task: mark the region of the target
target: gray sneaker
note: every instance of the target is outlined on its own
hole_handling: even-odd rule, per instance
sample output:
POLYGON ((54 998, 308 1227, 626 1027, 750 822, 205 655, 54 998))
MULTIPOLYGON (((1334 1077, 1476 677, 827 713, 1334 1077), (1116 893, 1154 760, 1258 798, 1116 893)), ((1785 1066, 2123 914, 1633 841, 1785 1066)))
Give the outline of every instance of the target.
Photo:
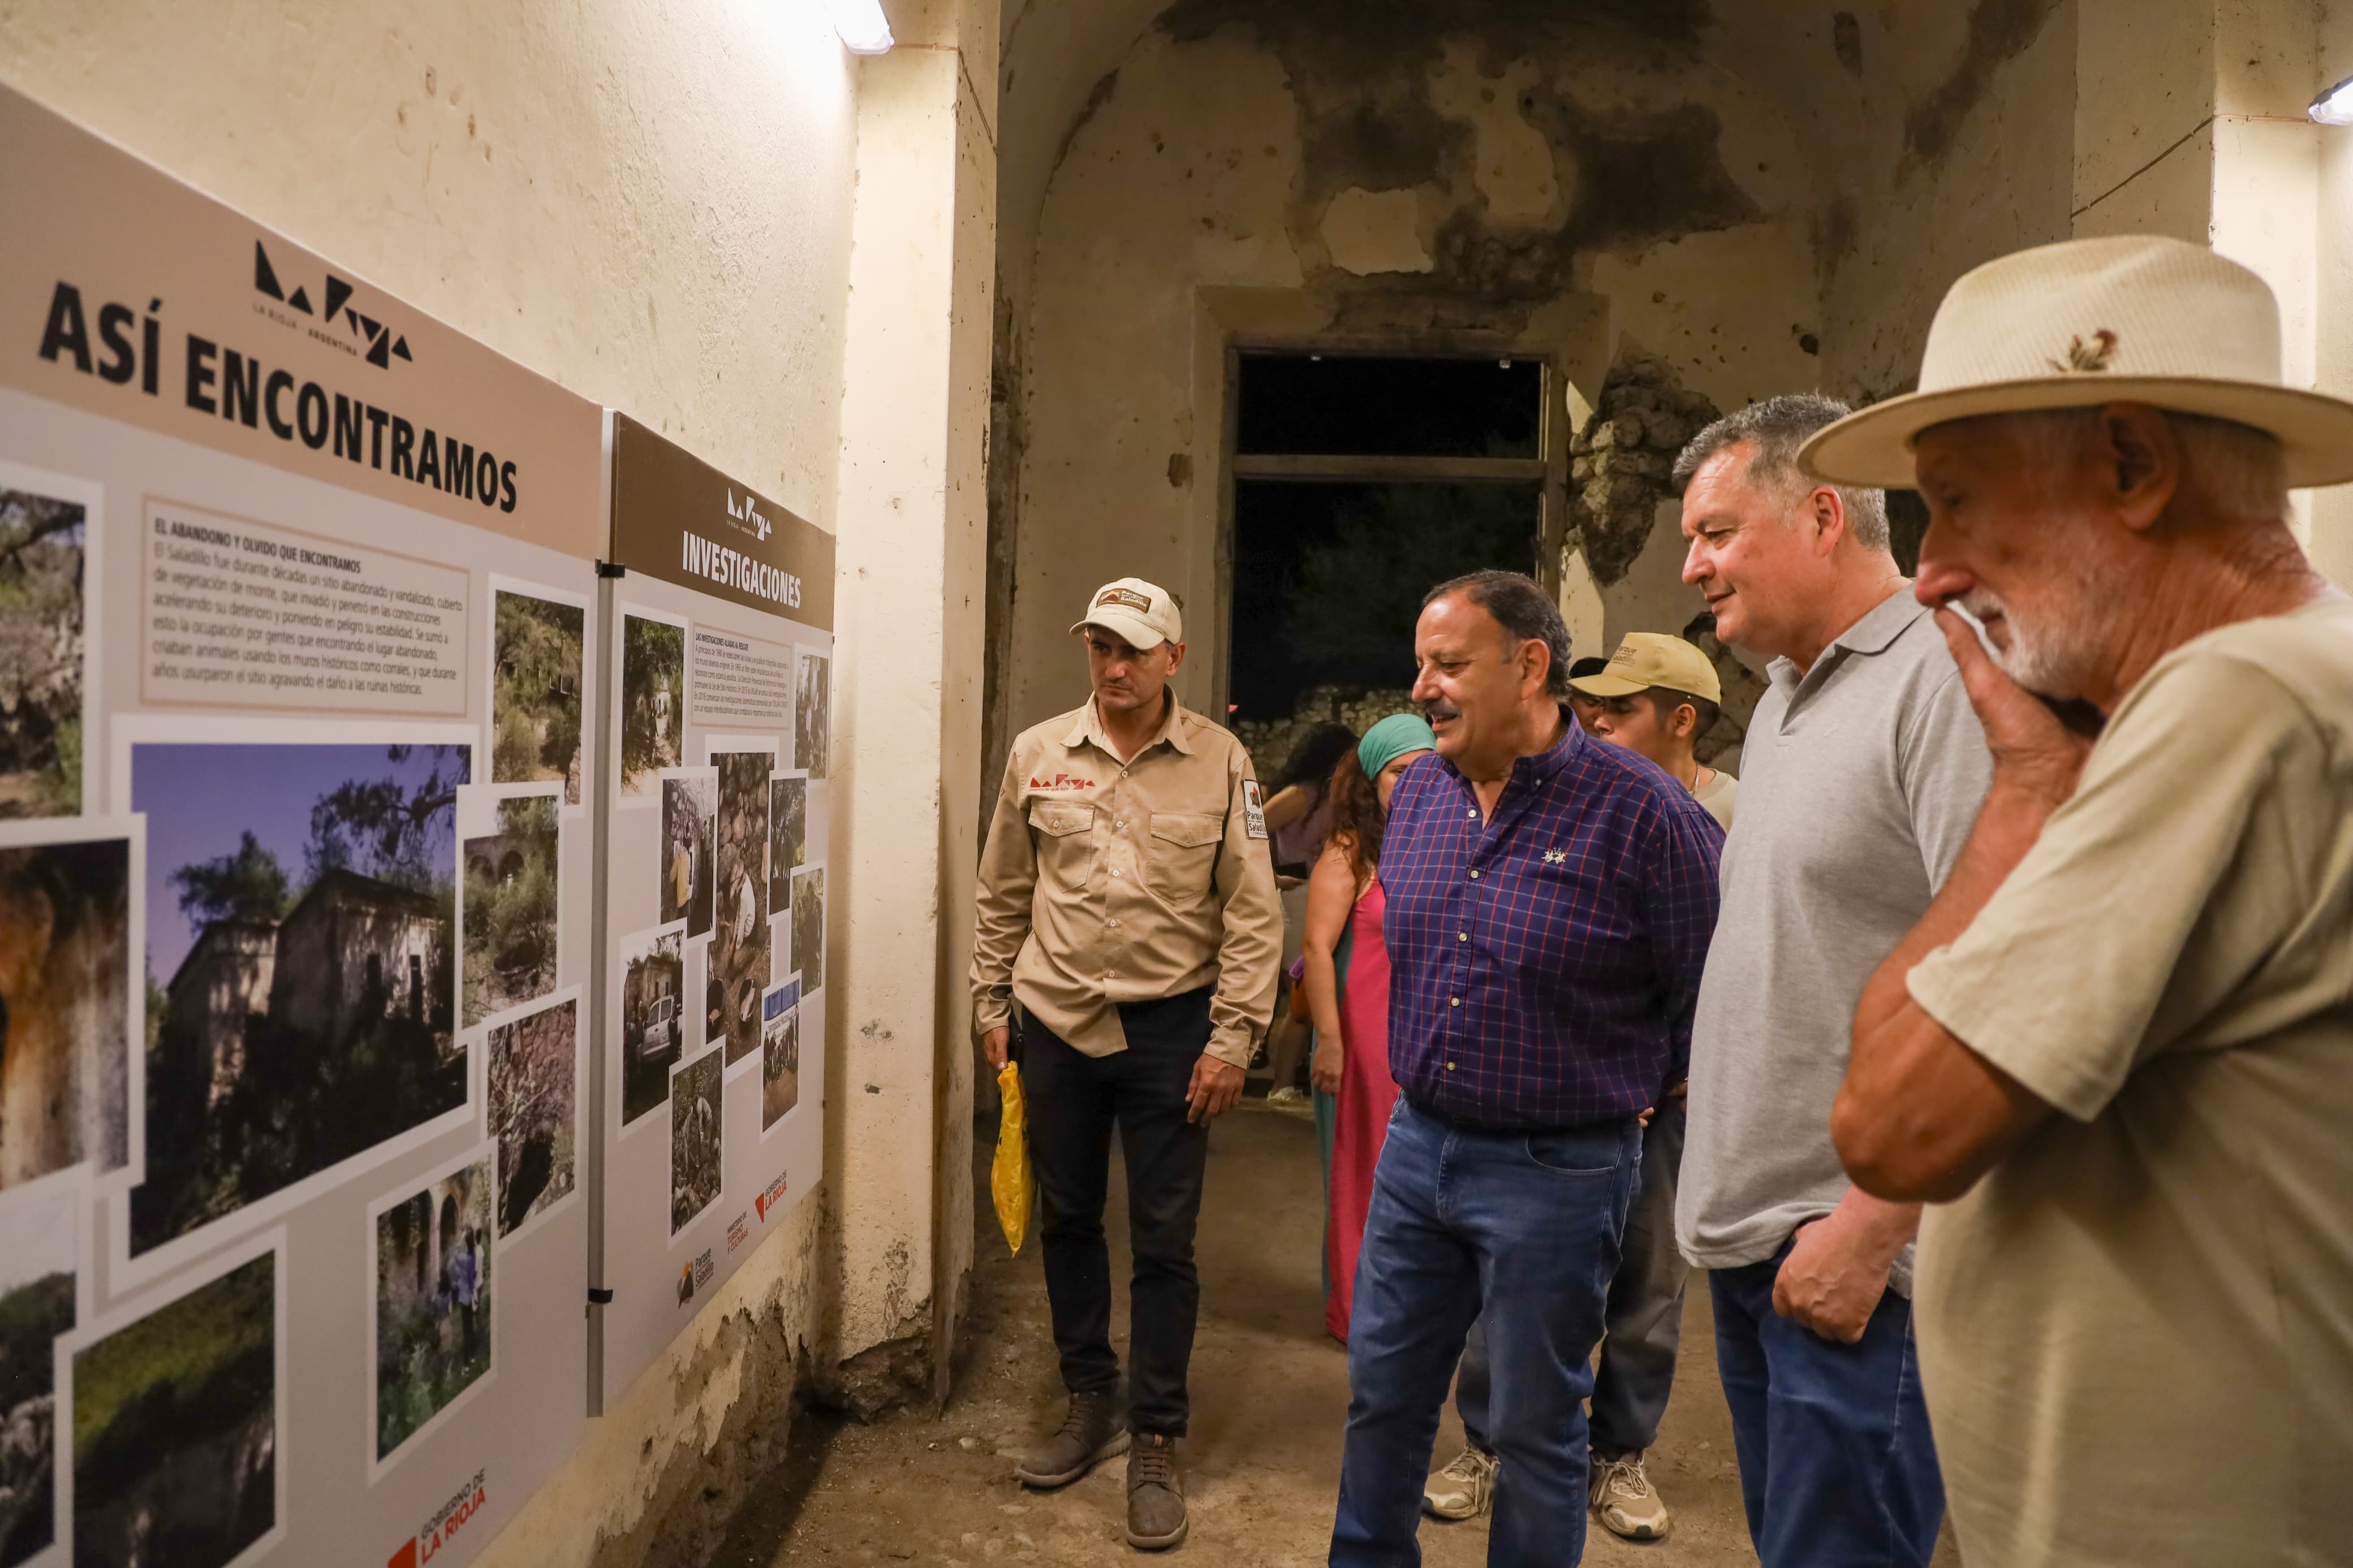
POLYGON ((1187 1531, 1187 1507, 1176 1453, 1176 1438, 1162 1435, 1137 1434, 1130 1449, 1127 1471, 1127 1518, 1125 1535, 1129 1545, 1144 1550, 1164 1550, 1181 1544, 1187 1531))
POLYGON ((1069 1412, 1060 1429, 1018 1462, 1014 1473, 1023 1485, 1040 1489, 1058 1488, 1081 1479, 1098 1462, 1127 1451, 1131 1441, 1127 1420, 1114 1394, 1080 1394, 1071 1395, 1069 1412))

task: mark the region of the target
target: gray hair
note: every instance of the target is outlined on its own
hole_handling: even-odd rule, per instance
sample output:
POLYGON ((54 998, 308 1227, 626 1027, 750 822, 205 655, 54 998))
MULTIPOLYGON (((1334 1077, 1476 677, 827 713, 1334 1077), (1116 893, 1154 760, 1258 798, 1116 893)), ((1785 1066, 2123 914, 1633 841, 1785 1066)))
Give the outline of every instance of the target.
MULTIPOLYGON (((2194 490, 2220 513, 2236 521, 2279 523, 2288 516, 2284 453, 2280 441, 2269 433, 2230 420, 2161 409, 2181 446, 2185 488, 2194 490)), ((1992 416, 2010 420, 2019 431, 2038 475, 2046 476, 2071 458, 2096 429, 2101 412, 2098 407, 2074 407, 1992 416)))
MULTIPOLYGON (((1846 404, 1819 394, 1797 394, 1767 398, 1706 426, 1684 446, 1672 467, 1673 493, 1681 496, 1698 469, 1715 457, 1745 443, 1752 447, 1746 476, 1752 484, 1789 493, 1792 500, 1812 488, 1796 467, 1797 452, 1812 435, 1853 412, 1846 404)), ((1852 536, 1867 550, 1885 552, 1890 547, 1884 492, 1877 489, 1835 485, 1830 487, 1840 496, 1852 536)))
POLYGON ((1468 574, 1441 583, 1426 594, 1422 607, 1459 593, 1496 619, 1514 648, 1527 641, 1542 641, 1551 656, 1546 688, 1548 695, 1565 700, 1569 692, 1570 645, 1567 626, 1556 604, 1534 580, 1524 574, 1491 569, 1468 574))

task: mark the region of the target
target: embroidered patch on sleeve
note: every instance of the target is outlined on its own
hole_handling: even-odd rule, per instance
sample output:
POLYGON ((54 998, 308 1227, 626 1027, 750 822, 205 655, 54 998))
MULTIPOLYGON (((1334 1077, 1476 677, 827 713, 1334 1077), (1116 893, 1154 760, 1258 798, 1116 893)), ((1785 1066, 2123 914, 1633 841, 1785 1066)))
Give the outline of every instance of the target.
POLYGON ((1265 819, 1260 784, 1254 779, 1245 779, 1242 784, 1247 835, 1253 839, 1267 840, 1270 837, 1265 819))

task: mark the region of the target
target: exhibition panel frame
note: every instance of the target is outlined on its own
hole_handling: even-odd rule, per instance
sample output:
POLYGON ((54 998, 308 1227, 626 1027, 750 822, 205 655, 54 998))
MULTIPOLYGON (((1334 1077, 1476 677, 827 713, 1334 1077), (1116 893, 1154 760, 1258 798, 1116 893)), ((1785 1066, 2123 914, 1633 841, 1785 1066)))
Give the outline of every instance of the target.
POLYGON ((601 1158, 592 1181, 598 1229, 592 1258, 592 1410, 620 1395, 815 1185, 821 1175, 829 858, 833 538, 626 416, 608 416, 612 544, 603 588, 605 761, 600 946, 605 954, 596 1111, 601 1158))
POLYGON ((601 410, 15 92, 0 89, 0 201, 16 218, 0 268, 0 1564, 468 1563, 575 1447, 586 1418, 596 816, 602 784, 596 563, 607 539, 601 410))

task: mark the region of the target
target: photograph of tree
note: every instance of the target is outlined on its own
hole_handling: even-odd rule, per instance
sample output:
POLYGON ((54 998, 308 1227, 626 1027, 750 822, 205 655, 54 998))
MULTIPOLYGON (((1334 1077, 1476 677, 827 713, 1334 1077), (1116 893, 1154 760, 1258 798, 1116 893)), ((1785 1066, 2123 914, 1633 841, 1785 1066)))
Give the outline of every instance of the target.
POLYGON ((704 768, 671 770, 661 779, 662 834, 659 865, 659 900, 658 924, 686 921, 689 939, 706 935, 713 928, 716 818, 718 788, 715 769, 704 768))
POLYGON ((721 1052, 713 1050, 675 1069, 670 1079, 671 1131, 671 1235, 675 1236, 720 1198, 723 1176, 723 1064, 721 1052))
POLYGON ((77 1352, 72 1365, 74 1562, 78 1568, 222 1568, 276 1524, 277 1385, 275 1340, 276 1253, 265 1253, 77 1352))
POLYGON ((132 747, 132 809, 147 815, 147 1049, 144 1182, 132 1192, 130 1250, 136 1257, 466 1104, 469 1065, 454 1029, 455 795, 470 780, 470 749, 463 745, 142 742, 132 747))
POLYGON ((454 1172, 376 1214, 375 1457, 382 1461, 490 1371, 492 1363, 491 1170, 485 1159, 454 1172))
POLYGON ((792 961, 800 973, 803 997, 813 994, 823 986, 825 948, 825 869, 820 867, 794 873, 795 885, 791 905, 792 925, 792 961))
POLYGON ((787 911, 790 902, 790 873, 803 865, 806 854, 807 786, 806 778, 772 778, 770 788, 769 912, 773 916, 787 911))
POLYGON ((82 725, 84 679, 84 575, 88 521, 84 505, 17 489, 0 488, 0 818, 79 815, 81 809, 82 725))
POLYGON ((463 915, 462 1024, 469 1028, 491 1016, 552 993, 557 982, 559 887, 557 798, 549 795, 498 800, 498 833, 464 840, 465 897, 463 915))
POLYGON ((684 759, 685 628, 667 622, 624 614, 622 640, 620 797, 652 797, 659 770, 682 765, 684 759))
POLYGON ((16 1568, 51 1544, 56 1536, 56 1407, 52 1342, 76 1325, 77 1192, 55 1185, 41 1194, 19 1194, 0 1224, 0 1568, 16 1568))
POLYGON ((760 1000, 770 981, 767 856, 770 776, 776 764, 773 753, 763 752, 713 753, 718 776, 716 933, 709 958, 707 988, 721 1017, 707 1028, 705 1038, 725 1037, 728 1066, 751 1057, 760 1047, 760 1000))
POLYGON ((100 1173, 122 1168, 129 1157, 131 841, 124 837, 0 847, 0 1191, 89 1160, 100 1173))
POLYGON ((669 1093, 670 1068, 682 1058, 683 992, 682 933, 673 931, 664 933, 649 931, 621 940, 620 950, 623 975, 620 1002, 622 1071, 622 1121, 625 1125, 665 1104, 669 1093))
POLYGON ((490 1129, 498 1144, 498 1234, 503 1238, 574 1191, 575 1184, 577 1002, 569 999, 489 1031, 487 1048, 488 1113, 490 1129))
POLYGON ((769 992, 765 998, 762 1038, 763 1130, 771 1128, 797 1104, 799 1065, 798 1014, 799 983, 795 978, 769 992))
POLYGON ((502 588, 494 595, 491 718, 493 732, 491 782, 564 781, 565 805, 581 804, 582 671, 586 612, 581 607, 502 588))
POLYGON ((828 777, 829 726, 828 658, 805 651, 798 656, 796 710, 796 762, 811 780, 828 777))

